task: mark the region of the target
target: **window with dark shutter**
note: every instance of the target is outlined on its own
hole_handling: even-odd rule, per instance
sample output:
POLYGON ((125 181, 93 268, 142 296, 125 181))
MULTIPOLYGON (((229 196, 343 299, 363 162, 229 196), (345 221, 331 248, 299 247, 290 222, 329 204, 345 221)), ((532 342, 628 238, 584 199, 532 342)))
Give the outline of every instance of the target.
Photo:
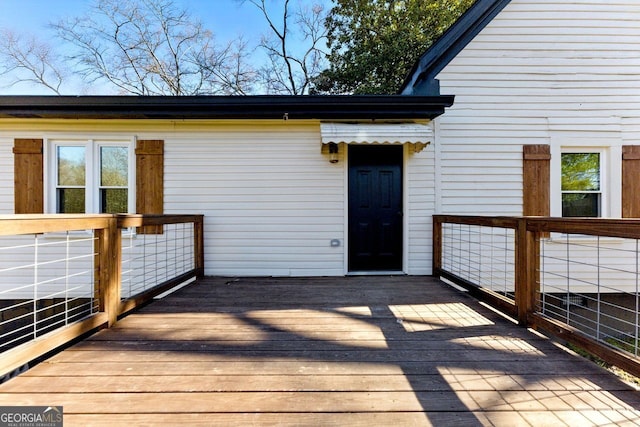
POLYGON ((562 217, 602 217, 603 188, 602 183, 602 157, 600 152, 578 151, 580 152, 562 152, 561 157, 561 191, 562 217))

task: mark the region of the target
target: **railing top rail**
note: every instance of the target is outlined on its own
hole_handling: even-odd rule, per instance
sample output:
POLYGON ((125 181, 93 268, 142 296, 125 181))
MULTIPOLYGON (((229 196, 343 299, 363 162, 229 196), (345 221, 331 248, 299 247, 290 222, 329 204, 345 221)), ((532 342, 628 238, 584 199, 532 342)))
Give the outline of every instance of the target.
POLYGON ((507 228, 518 228, 518 222, 524 222, 528 231, 537 232, 553 232, 569 234, 577 234, 606 237, 640 239, 640 219, 622 218, 589 218, 523 217, 478 216, 464 215, 434 215, 434 221, 441 223, 448 223, 507 228))
POLYGON ((113 214, 20 214, 16 215, 0 215, 0 236, 58 232, 77 231, 95 229, 104 229, 109 227, 109 222, 116 220, 119 228, 136 227, 147 225, 156 225, 186 223, 202 221, 203 215, 184 214, 168 215, 113 214))
POLYGON ((144 225, 153 225, 174 224, 195 222, 203 220, 204 215, 196 214, 125 214, 117 215, 119 228, 134 227, 140 227, 144 225))
POLYGON ((518 225, 519 218, 515 217, 483 216, 461 215, 434 215, 433 217, 435 221, 443 223, 452 223, 468 225, 472 225, 492 227, 507 228, 515 229, 518 225))
POLYGON ((62 219, 85 219, 90 218, 94 219, 99 218, 111 218, 115 216, 112 214, 4 214, 0 216, 0 221, 15 220, 25 220, 62 219))
POLYGON ((579 234, 595 236, 623 238, 640 239, 640 219, 631 219, 625 218, 621 219, 605 218, 562 218, 540 217, 526 217, 527 231, 542 232, 556 232, 568 234, 579 234))
POLYGON ((57 232, 78 231, 92 229, 104 229, 108 227, 110 222, 114 220, 114 216, 109 214, 97 215, 77 215, 61 214, 59 215, 0 215, 0 235, 15 235, 57 232))

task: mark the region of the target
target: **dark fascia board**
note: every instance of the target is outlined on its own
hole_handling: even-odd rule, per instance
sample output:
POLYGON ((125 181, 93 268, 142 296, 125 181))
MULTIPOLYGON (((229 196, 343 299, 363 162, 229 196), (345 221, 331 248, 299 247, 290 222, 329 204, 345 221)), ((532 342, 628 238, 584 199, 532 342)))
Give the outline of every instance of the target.
POLYGON ((200 119, 294 119, 345 120, 387 120, 432 119, 444 113, 444 109, 452 105, 454 96, 352 95, 331 95, 303 96, 257 95, 253 96, 73 96, 0 96, 0 118, 101 119, 172 119, 177 120, 200 119))
POLYGON ((412 68, 399 91, 402 95, 439 95, 439 85, 435 76, 469 44, 480 32, 511 0, 477 0, 421 57, 412 68))

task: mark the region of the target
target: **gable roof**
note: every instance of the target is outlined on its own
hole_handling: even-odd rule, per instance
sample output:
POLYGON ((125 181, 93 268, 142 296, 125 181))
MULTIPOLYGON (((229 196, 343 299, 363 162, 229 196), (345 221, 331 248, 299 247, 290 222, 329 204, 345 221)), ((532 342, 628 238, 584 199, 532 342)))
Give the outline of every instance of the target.
POLYGON ((451 106, 454 100, 454 96, 424 96, 410 97, 399 95, 319 95, 315 96, 263 95, 253 96, 0 96, 0 119, 9 118, 118 119, 309 119, 332 120, 385 120, 432 119, 444 113, 445 107, 451 106))
POLYGON ((434 78, 454 57, 464 49, 467 45, 511 0, 477 0, 419 59, 412 68, 399 91, 403 95, 439 95, 439 82, 434 78))

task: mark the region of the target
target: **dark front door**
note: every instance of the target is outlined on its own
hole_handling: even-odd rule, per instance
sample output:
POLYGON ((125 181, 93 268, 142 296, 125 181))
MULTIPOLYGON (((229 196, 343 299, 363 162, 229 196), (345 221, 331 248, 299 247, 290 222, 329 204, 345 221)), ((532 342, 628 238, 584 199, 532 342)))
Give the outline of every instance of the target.
POLYGON ((349 181, 348 185, 349 197, 348 217, 349 257, 349 271, 402 271, 403 228, 402 207, 402 180, 403 146, 357 146, 351 145, 349 149, 349 181))

